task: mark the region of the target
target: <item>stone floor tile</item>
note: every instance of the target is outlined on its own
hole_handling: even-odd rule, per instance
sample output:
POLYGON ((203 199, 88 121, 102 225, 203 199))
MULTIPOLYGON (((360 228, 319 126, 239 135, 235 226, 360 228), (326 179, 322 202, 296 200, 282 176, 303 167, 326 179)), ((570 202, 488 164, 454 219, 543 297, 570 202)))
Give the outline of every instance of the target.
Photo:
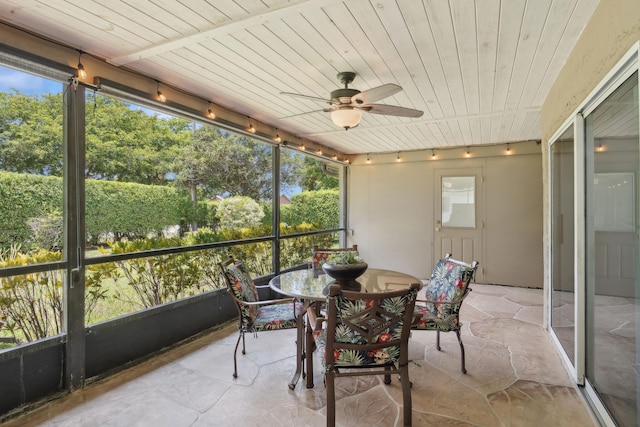
MULTIPOLYGON (((326 398, 319 355, 314 352, 314 389, 306 389, 304 378, 293 391, 288 386, 295 369, 295 330, 272 331, 246 336, 247 355, 238 354, 238 378, 233 378, 233 350, 238 336, 237 325, 233 323, 205 334, 114 375, 88 384, 85 389, 59 398, 5 423, 1 427, 92 426, 199 426, 233 427, 258 425, 262 427, 306 426, 319 427, 325 426, 326 398)), ((464 303, 461 314, 462 336, 466 351, 467 375, 460 372, 460 350, 455 333, 441 333, 442 352, 435 349, 436 333, 431 331, 413 331, 410 343, 413 426, 464 427, 470 426, 495 427, 513 426, 536 427, 542 425, 585 426, 595 425, 588 409, 564 368, 548 334, 541 326, 541 308, 537 303, 536 290, 520 290, 502 286, 473 285, 474 290, 464 303)), ((337 426, 402 426, 402 396, 400 382, 395 377, 390 385, 384 385, 380 376, 336 378, 337 426)), ((624 414, 624 401, 612 397, 613 403, 624 414)), ((599 358, 615 358, 621 355, 599 353, 599 358)), ((632 310, 625 305, 618 305, 631 315, 632 310)), ((617 325, 622 336, 625 326, 617 325)))
POLYGON ((573 387, 553 386, 531 381, 519 380, 507 389, 488 395, 487 398, 492 408, 495 412, 506 425, 547 426, 580 427, 596 426, 593 420, 584 410, 584 403, 573 387))

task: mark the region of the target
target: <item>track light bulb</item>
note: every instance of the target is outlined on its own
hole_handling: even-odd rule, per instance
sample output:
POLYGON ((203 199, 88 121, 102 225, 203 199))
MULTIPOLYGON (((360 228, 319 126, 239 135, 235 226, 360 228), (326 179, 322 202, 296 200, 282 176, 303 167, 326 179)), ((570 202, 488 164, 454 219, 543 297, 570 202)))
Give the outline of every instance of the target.
POLYGON ((87 73, 84 66, 81 62, 81 58, 82 52, 79 52, 79 56, 77 68, 78 76, 78 78, 82 80, 86 79, 87 75, 87 73))
POLYGON ((164 103, 166 101, 166 97, 160 90, 160 84, 158 81, 157 86, 157 98, 159 101, 164 103))

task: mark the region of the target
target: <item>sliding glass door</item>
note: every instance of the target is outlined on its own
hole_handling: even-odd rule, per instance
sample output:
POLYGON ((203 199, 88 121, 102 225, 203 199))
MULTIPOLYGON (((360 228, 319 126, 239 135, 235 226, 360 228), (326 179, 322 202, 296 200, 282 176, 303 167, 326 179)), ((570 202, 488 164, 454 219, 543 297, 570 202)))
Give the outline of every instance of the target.
POLYGON ((585 117, 585 182, 586 228, 585 232, 586 254, 585 264, 586 270, 586 378, 617 424, 621 426, 639 426, 638 404, 639 362, 638 317, 640 313, 640 290, 638 282, 640 248, 638 241, 639 212, 638 208, 639 144, 638 75, 637 71, 585 117))
POLYGON ((571 363, 575 365, 575 310, 574 235, 575 222, 574 209, 574 126, 570 126, 550 148, 552 184, 551 195, 551 210, 552 220, 551 231, 552 249, 551 276, 552 294, 551 325, 559 341, 571 363))

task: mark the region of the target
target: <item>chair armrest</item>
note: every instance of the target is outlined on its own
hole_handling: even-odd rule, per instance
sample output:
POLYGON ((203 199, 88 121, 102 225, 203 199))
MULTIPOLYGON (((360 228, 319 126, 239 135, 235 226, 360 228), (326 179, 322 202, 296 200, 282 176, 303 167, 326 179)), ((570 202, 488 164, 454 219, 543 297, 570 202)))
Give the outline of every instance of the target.
POLYGON ((241 304, 251 306, 269 305, 278 304, 293 303, 295 302, 295 298, 285 298, 283 299, 267 300, 263 300, 252 302, 244 301, 240 301, 241 304))
POLYGON ((314 333, 323 330, 323 324, 326 320, 326 318, 324 317, 318 316, 315 311, 316 310, 307 310, 308 322, 309 325, 314 333))

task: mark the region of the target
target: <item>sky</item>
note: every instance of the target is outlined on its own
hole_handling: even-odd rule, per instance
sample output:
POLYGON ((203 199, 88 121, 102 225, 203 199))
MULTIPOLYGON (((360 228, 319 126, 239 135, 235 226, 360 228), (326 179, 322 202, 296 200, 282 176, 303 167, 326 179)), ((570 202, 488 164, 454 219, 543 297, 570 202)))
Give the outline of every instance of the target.
POLYGON ((13 89, 17 89, 20 93, 30 95, 48 93, 58 93, 62 91, 62 83, 56 82, 10 68, 0 66, 0 91, 5 92, 13 92, 13 89))

